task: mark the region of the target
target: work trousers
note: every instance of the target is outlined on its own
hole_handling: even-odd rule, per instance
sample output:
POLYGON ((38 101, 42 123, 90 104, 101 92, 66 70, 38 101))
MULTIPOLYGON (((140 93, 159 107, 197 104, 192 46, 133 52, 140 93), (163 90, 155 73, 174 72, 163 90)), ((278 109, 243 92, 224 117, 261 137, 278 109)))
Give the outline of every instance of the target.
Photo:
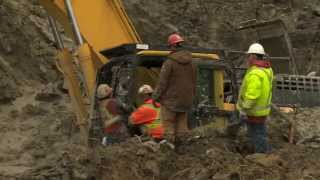
POLYGON ((250 142, 254 147, 255 151, 255 153, 266 153, 270 150, 269 146, 267 142, 267 135, 266 124, 264 123, 259 123, 261 124, 247 122, 247 127, 248 135, 250 142))
POLYGON ((183 139, 187 134, 189 130, 188 131, 187 118, 187 113, 185 112, 175 112, 170 110, 164 106, 162 104, 160 111, 160 119, 161 119, 164 130, 164 136, 167 140, 175 143, 179 140, 183 139))

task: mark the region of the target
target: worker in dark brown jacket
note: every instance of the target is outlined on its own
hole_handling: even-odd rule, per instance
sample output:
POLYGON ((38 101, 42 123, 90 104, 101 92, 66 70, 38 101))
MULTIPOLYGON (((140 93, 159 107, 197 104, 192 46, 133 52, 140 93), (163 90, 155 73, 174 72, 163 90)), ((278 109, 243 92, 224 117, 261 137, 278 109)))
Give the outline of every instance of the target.
POLYGON ((168 57, 168 58, 163 64, 161 69, 159 81, 157 85, 156 89, 153 95, 154 100, 161 103, 160 117, 162 121, 165 132, 165 137, 169 142, 173 142, 176 148, 183 140, 188 131, 187 120, 187 113, 191 108, 196 91, 196 70, 192 62, 192 54, 188 51, 183 48, 182 44, 184 41, 182 37, 179 34, 175 33, 170 35, 168 39, 168 43, 172 51, 168 57))

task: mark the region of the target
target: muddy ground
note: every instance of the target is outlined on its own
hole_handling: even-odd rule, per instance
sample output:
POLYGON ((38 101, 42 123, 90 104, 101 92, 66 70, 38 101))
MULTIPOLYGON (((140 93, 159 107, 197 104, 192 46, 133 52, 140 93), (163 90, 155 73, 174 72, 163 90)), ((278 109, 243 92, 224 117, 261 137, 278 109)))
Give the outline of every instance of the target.
MULTIPOLYGON (((269 123, 269 141, 273 149, 272 153, 266 155, 260 154, 250 154, 244 128, 236 139, 227 137, 219 131, 214 130, 210 125, 194 130, 189 140, 182 145, 183 149, 182 153, 178 154, 168 147, 159 145, 148 146, 141 142, 136 138, 132 138, 125 142, 116 145, 105 147, 100 147, 94 152, 100 155, 95 160, 88 158, 87 153, 91 153, 82 146, 74 145, 70 145, 59 158, 51 159, 54 165, 37 167, 29 169, 17 176, 22 179, 44 179, 48 178, 55 179, 97 179, 114 180, 133 179, 150 180, 148 179, 175 180, 189 179, 206 180, 212 179, 219 180, 237 180, 270 179, 274 180, 279 179, 297 180, 320 179, 320 174, 318 170, 320 167, 320 150, 319 146, 312 146, 308 143, 291 144, 287 143, 286 130, 286 124, 275 116, 269 123)), ((296 142, 304 138, 296 134, 296 142)), ((306 116, 301 121, 311 118, 306 116)))
MULTIPOLYGON (((61 89, 62 77, 55 65, 56 51, 44 10, 38 5, 37 0, 0 0, 0 136, 0 179, 87 179, 94 174, 99 179, 219 179, 320 179, 318 170, 320 165, 318 144, 319 124, 319 109, 303 109, 295 116, 298 126, 294 145, 288 144, 286 134, 287 122, 277 117, 269 123, 270 129, 270 141, 275 151, 271 156, 247 156, 243 148, 246 141, 244 133, 236 140, 230 140, 209 129, 205 137, 186 143, 184 155, 178 155, 169 150, 163 149, 155 151, 132 139, 122 144, 100 149, 96 154, 102 155, 95 162, 102 162, 98 165, 87 157, 93 153, 79 144, 78 130, 73 124, 75 116, 72 112, 69 98, 61 89)), ((301 64, 299 70, 302 75, 312 70, 319 72, 319 39, 320 5, 317 0, 263 0, 245 1, 199 0, 195 1, 187 0, 178 1, 166 0, 157 1, 125 0, 125 5, 139 33, 147 43, 164 44, 166 37, 170 32, 177 30, 184 34, 191 45, 219 48, 224 47, 243 50, 254 40, 235 31, 237 24, 242 21, 253 18, 266 19, 280 17, 285 20, 291 36, 296 56, 301 64)), ((64 40, 70 44, 69 39, 64 40)))
POLYGON ((116 180, 125 179, 168 179, 172 180, 193 179, 202 180, 213 179, 218 180, 261 179, 286 179, 290 180, 305 179, 319 179, 320 175, 317 169, 319 168, 319 149, 309 149, 302 146, 297 146, 284 143, 279 144, 271 139, 271 144, 276 147, 275 151, 269 155, 256 154, 247 156, 246 151, 244 136, 242 140, 232 140, 220 137, 216 135, 211 135, 185 143, 184 153, 179 155, 169 150, 159 150, 155 152, 151 149, 142 145, 132 140, 131 142, 105 150, 104 154, 105 156, 100 167, 100 172, 102 175, 103 179, 112 179, 116 180))

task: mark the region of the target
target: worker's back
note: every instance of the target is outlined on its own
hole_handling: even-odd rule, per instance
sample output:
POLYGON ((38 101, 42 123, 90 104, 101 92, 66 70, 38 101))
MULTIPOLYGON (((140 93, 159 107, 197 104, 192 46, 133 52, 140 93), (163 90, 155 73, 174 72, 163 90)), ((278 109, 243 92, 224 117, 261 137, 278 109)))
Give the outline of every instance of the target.
POLYGON ((165 86, 166 88, 165 92, 164 92, 162 97, 160 97, 160 102, 165 106, 170 109, 174 111, 181 112, 185 112, 189 110, 192 105, 193 99, 195 95, 196 74, 196 70, 192 62, 191 52, 184 50, 180 50, 169 55, 168 60, 164 63, 163 68, 164 73, 161 74, 161 76, 170 76, 166 80, 166 82, 160 82, 159 86, 165 86))

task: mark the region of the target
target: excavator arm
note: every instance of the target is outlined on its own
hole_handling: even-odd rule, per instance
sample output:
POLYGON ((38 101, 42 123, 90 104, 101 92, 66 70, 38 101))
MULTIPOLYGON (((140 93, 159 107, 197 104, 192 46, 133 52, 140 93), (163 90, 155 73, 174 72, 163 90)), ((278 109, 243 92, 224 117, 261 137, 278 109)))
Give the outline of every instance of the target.
POLYGON ((46 9, 50 16, 53 16, 64 28, 68 36, 75 37, 72 27, 72 21, 69 14, 71 13, 67 11, 67 1, 69 1, 73 10, 73 15, 76 20, 79 27, 79 30, 85 42, 89 44, 92 48, 98 52, 104 49, 107 49, 118 46, 125 43, 135 43, 142 42, 130 20, 128 17, 120 0, 96 0, 92 1, 78 0, 40 0, 41 5, 46 9))
POLYGON ((89 114, 86 99, 93 99, 96 85, 96 75, 100 67, 109 60, 98 52, 124 44, 142 42, 126 13, 120 0, 96 0, 92 1, 84 0, 39 0, 40 4, 45 8, 48 13, 51 26, 56 40, 59 44, 58 64, 63 73, 68 86, 68 89, 77 118, 77 124, 79 125, 81 133, 85 136, 83 141, 87 141, 89 121, 89 114), (65 35, 73 39, 77 46, 72 52, 68 49, 64 47, 60 32, 56 24, 56 20, 64 29, 65 35), (80 82, 84 83, 84 93, 81 89, 80 82), (79 79, 79 73, 83 76, 79 79))

